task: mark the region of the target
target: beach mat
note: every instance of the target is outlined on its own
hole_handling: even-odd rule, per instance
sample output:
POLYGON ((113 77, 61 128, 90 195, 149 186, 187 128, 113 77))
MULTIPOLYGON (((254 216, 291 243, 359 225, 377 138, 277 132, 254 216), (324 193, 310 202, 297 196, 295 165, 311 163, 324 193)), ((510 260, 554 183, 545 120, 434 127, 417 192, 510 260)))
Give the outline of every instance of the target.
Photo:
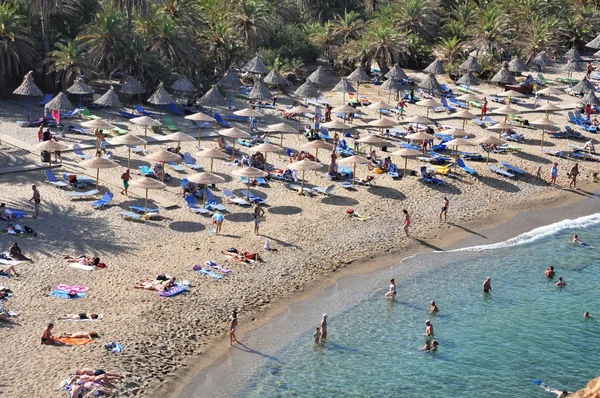
POLYGON ((179 294, 183 292, 188 290, 187 287, 180 284, 177 284, 167 291, 162 291, 158 292, 159 295, 163 297, 171 297, 179 294))
POLYGON ((58 290, 53 290, 50 294, 50 296, 59 298, 64 299, 72 299, 81 298, 85 297, 87 293, 85 292, 80 292, 76 293, 76 296, 70 296, 68 291, 58 290))
POLYGON ((223 278, 223 275, 217 273, 213 271, 211 271, 200 266, 196 265, 197 266, 194 266, 193 270, 205 275, 209 276, 217 280, 219 280, 223 278))
POLYGON ((92 339, 84 338, 61 337, 60 337, 58 338, 54 338, 55 341, 62 343, 66 345, 74 346, 81 345, 86 345, 92 341, 92 339))
POLYGON ((204 262, 204 264, 205 266, 218 270, 223 273, 226 274, 228 274, 232 272, 231 270, 227 269, 225 269, 219 265, 215 262, 211 260, 204 262))
POLYGON ((87 318, 85 319, 62 319, 63 321, 74 322, 96 322, 101 321, 104 317, 104 315, 102 314, 98 314, 98 318, 96 319, 87 318))
POLYGON ((87 291, 87 288, 83 286, 77 285, 72 285, 60 284, 55 287, 54 286, 54 290, 60 290, 70 292, 68 291, 73 291, 79 293, 83 293, 87 291))
POLYGON ((72 263, 70 263, 69 266, 73 268, 89 271, 91 271, 95 268, 94 267, 76 262, 72 263))

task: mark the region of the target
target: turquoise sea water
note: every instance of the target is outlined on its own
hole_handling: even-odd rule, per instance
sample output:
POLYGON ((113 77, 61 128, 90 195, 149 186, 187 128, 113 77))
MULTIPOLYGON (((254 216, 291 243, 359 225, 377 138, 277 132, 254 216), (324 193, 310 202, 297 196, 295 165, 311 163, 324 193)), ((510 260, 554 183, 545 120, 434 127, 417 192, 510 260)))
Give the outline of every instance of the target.
POLYGON ((419 255, 405 261, 393 270, 399 279, 404 270, 422 266, 424 270, 398 284, 398 296, 394 302, 383 297, 389 283, 382 279, 381 288, 360 304, 329 319, 328 341, 323 344, 313 344, 312 337, 314 327, 266 361, 239 395, 245 397, 491 397, 554 397, 532 383, 531 379, 541 379, 551 387, 573 391, 581 388, 592 378, 600 375, 600 213, 540 228, 500 244, 471 248, 460 251, 419 255), (424 343, 424 323, 428 318, 433 323, 440 346, 437 353, 425 353, 419 350, 424 343), (481 293, 481 282, 491 275, 493 291, 488 297, 481 293), (574 232, 593 247, 574 246, 570 239, 574 232), (552 281, 544 277, 544 268, 554 265, 557 275, 552 281), (441 312, 434 315, 427 311, 428 304, 434 298, 441 312), (569 284, 561 290, 553 285, 560 275, 569 284), (599 318, 583 319, 584 310, 599 318))

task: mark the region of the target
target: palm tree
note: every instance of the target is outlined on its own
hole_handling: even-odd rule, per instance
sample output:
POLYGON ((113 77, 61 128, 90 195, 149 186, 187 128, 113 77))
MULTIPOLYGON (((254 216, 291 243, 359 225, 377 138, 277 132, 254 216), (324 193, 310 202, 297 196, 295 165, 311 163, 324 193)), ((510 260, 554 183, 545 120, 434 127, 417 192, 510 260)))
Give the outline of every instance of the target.
POLYGON ((439 19, 436 0, 401 0, 395 3, 396 18, 396 22, 399 28, 404 31, 416 34, 427 40, 434 38, 436 29, 439 19))
POLYGON ((232 17, 231 26, 234 32, 236 32, 244 43, 254 49, 255 49, 267 39, 274 22, 266 3, 262 0, 241 0, 238 8, 232 17))
POLYGON ((356 63, 359 63, 360 67, 366 70, 368 69, 369 63, 373 56, 373 47, 365 35, 364 37, 357 40, 350 41, 342 48, 337 56, 337 63, 350 70, 354 69, 356 63))
POLYGON ((127 24, 129 30, 131 28, 134 15, 145 15, 149 8, 152 3, 148 0, 112 0, 113 7, 117 9, 126 13, 127 19, 127 24))
POLYGON ((505 42, 505 36, 508 29, 508 19, 506 15, 498 6, 488 6, 488 8, 480 9, 478 17, 475 24, 471 28, 471 35, 473 38, 468 42, 471 46, 475 47, 477 51, 485 51, 493 55, 500 49, 505 42))
POLYGON ((375 22, 370 28, 367 34, 367 39, 370 44, 373 59, 377 61, 380 67, 382 73, 387 73, 390 64, 391 65, 398 60, 399 54, 406 49, 403 36, 397 32, 395 28, 389 25, 382 25, 375 22))
POLYGON ((336 15, 333 21, 330 21, 331 32, 336 40, 340 40, 342 44, 346 44, 350 40, 358 38, 362 29, 364 28, 364 22, 360 14, 354 10, 349 12, 346 12, 342 15, 336 15))
POLYGON ((24 16, 18 14, 16 9, 9 4, 2 4, 0 7, 0 79, 4 84, 8 79, 19 78, 26 72, 32 69, 36 58, 35 42, 31 31, 26 25, 24 16))
POLYGON ((80 64, 81 60, 81 54, 78 46, 71 41, 69 41, 65 44, 59 43, 55 43, 55 48, 43 62, 45 64, 50 64, 49 73, 55 72, 55 82, 58 86, 59 82, 60 82, 64 91, 73 81, 76 76, 81 74, 80 64))
POLYGON ((305 24, 304 29, 307 34, 309 38, 317 47, 321 48, 323 54, 330 60, 335 59, 335 49, 336 45, 330 32, 330 28, 329 24, 323 24, 316 22, 313 23, 305 24))
POLYGON ((237 41, 237 38, 230 25, 225 21, 219 21, 219 22, 207 24, 201 34, 201 42, 205 45, 208 56, 213 60, 215 65, 223 71, 228 69, 236 55, 241 49, 237 41))

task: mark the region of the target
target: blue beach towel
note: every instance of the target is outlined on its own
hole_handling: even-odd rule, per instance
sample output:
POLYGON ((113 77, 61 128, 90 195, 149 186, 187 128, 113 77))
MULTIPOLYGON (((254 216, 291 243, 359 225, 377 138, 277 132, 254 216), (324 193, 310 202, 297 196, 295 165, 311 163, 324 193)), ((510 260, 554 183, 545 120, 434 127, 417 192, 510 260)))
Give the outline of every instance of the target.
POLYGON ((70 297, 69 292, 61 290, 54 290, 50 293, 50 297, 51 296, 63 299, 72 299, 81 298, 85 297, 87 293, 85 292, 76 293, 76 295, 75 296, 71 296, 70 297))
POLYGON ((159 295, 163 297, 171 297, 179 294, 183 292, 188 290, 186 286, 182 285, 183 284, 175 283, 177 284, 167 291, 162 292, 158 292, 159 295))
POLYGON ((204 268, 203 267, 195 266, 193 269, 196 271, 201 273, 201 274, 209 276, 217 280, 219 280, 223 278, 223 275, 217 273, 204 268))

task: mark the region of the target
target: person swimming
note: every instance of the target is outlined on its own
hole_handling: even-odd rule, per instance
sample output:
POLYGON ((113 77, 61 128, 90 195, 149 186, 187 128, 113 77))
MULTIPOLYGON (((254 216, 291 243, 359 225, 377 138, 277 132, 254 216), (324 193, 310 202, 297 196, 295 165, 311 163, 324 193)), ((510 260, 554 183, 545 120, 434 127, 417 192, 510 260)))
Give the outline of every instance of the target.
POLYGON ((583 242, 579 239, 577 234, 574 234, 573 237, 572 243, 574 244, 578 244, 584 247, 588 246, 588 244, 583 242))
POLYGON ((435 301, 432 300, 431 302, 430 300, 429 311, 433 313, 437 313, 439 310, 435 302, 435 301))
POLYGON ((552 265, 545 270, 545 276, 548 278, 553 278, 555 275, 554 268, 552 265))
POLYGON ((559 277, 557 282, 556 285, 558 287, 563 287, 567 285, 567 283, 563 281, 563 278, 561 277, 559 277))

